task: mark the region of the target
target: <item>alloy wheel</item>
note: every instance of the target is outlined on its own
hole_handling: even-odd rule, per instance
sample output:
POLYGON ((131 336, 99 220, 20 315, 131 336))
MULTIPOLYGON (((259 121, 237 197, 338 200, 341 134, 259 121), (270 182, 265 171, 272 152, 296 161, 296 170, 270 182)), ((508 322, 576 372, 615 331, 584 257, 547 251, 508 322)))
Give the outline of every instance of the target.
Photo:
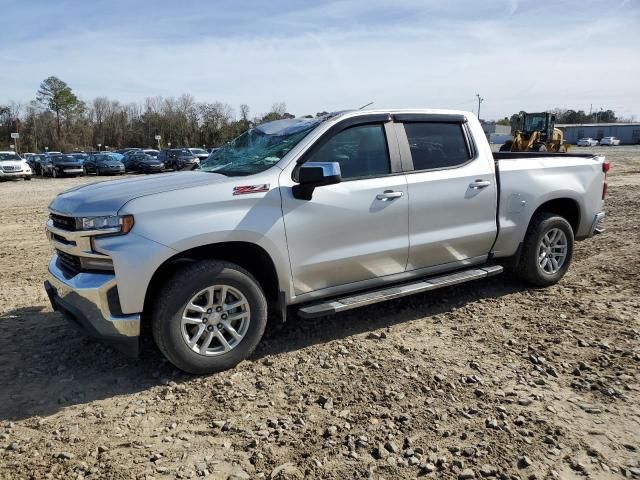
POLYGON ((538 247, 538 263, 543 272, 550 275, 557 273, 563 266, 567 256, 568 246, 568 242, 565 232, 558 228, 552 228, 543 235, 538 247))
POLYGON ((201 355, 208 356, 213 356, 225 354, 239 345, 247 333, 250 321, 250 310, 248 301, 244 295, 237 289, 228 285, 213 285, 199 292, 190 299, 183 311, 181 321, 181 330, 183 339, 190 349, 201 355))

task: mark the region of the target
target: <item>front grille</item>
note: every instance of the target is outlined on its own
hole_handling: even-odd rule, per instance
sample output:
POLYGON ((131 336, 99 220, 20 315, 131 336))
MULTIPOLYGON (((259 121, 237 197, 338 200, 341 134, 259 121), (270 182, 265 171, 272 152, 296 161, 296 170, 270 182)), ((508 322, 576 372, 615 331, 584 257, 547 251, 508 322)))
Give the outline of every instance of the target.
POLYGON ((76 221, 74 217, 69 217, 51 213, 50 218, 52 221, 54 227, 70 231, 76 231, 76 221))
POLYGON ((57 265, 67 276, 72 277, 80 273, 82 269, 80 258, 74 255, 69 254, 60 250, 55 250, 58 256, 57 265))
POLYGON ((21 169, 21 167, 15 166, 4 166, 1 168, 5 171, 20 171, 21 169))

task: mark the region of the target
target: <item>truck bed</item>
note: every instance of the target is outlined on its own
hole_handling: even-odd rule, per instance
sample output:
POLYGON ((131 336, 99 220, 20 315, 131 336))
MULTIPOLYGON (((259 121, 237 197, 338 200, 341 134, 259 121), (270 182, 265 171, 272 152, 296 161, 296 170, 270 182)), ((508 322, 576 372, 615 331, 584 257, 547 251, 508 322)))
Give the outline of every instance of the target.
POLYGON ((577 209, 577 223, 573 226, 576 239, 586 238, 589 234, 596 214, 603 210, 603 185, 606 177, 603 168, 604 156, 590 153, 581 154, 545 152, 493 152, 499 189, 498 208, 498 235, 492 252, 497 258, 515 254, 516 247, 525 235, 529 220, 540 205, 548 201, 560 199, 567 200, 577 209))

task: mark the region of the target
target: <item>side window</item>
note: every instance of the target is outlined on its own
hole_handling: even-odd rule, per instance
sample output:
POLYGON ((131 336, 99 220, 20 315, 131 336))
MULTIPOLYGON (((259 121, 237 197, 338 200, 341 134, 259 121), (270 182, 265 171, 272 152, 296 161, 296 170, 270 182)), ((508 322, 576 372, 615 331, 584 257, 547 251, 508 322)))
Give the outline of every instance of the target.
POLYGON ((414 170, 423 170, 455 167, 465 163, 471 158, 462 125, 458 123, 405 123, 404 127, 410 147, 414 170))
POLYGON ((307 160, 313 162, 339 162, 343 179, 373 177, 390 174, 390 160, 383 124, 370 124, 352 127, 342 131, 335 135, 311 155, 307 160))

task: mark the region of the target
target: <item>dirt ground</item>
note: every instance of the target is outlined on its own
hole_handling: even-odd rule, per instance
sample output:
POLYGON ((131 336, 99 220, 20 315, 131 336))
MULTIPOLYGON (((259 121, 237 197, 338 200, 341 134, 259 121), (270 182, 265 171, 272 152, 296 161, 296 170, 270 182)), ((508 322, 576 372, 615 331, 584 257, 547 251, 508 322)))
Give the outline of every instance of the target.
POLYGON ((191 377, 172 368, 148 342, 139 360, 128 360, 108 346, 85 339, 50 308, 42 287, 51 250, 43 235, 48 203, 57 192, 95 178, 19 181, 0 185, 0 478, 235 478, 297 479, 302 478, 485 478, 523 479, 640 478, 640 147, 599 148, 612 162, 605 234, 577 245, 573 266, 561 283, 549 289, 532 290, 506 275, 315 320, 291 319, 286 325, 272 325, 253 358, 231 371, 204 377, 191 377))

